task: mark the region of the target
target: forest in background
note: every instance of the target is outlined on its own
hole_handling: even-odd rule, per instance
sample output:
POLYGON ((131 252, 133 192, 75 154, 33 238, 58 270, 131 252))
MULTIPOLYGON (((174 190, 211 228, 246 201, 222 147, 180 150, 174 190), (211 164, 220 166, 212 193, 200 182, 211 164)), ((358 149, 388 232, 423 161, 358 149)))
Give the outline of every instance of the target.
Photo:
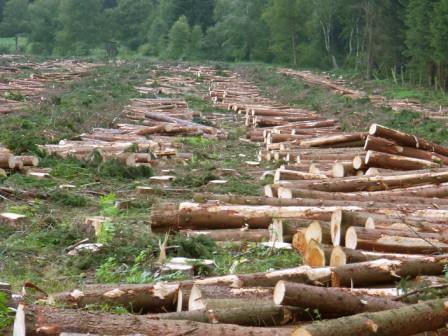
POLYGON ((448 37, 448 0, 181 0, 0 0, 0 32, 3 37, 15 38, 19 37, 27 40, 21 52, 49 56, 90 56, 94 50, 106 50, 109 56, 143 55, 176 60, 254 61, 322 69, 341 68, 353 70, 369 78, 392 78, 396 81, 412 83, 443 90, 447 89, 448 37))

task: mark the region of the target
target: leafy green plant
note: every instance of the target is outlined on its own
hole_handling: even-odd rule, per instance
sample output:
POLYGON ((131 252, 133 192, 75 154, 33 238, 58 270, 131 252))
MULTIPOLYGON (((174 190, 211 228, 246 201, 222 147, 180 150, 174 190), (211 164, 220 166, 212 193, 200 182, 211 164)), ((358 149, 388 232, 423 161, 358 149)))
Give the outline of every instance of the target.
POLYGON ((103 223, 102 224, 100 230, 97 236, 97 241, 102 244, 110 244, 113 240, 115 236, 116 232, 116 227, 112 221, 107 221, 103 223))
POLYGON ((104 283, 112 283, 119 282, 121 277, 119 271, 118 273, 119 265, 114 257, 109 257, 106 261, 97 268, 96 273, 96 278, 99 282, 104 283))
POLYGON ((14 321, 11 309, 7 306, 8 301, 7 297, 5 293, 0 292, 0 331, 5 328, 10 326, 13 322, 14 321))

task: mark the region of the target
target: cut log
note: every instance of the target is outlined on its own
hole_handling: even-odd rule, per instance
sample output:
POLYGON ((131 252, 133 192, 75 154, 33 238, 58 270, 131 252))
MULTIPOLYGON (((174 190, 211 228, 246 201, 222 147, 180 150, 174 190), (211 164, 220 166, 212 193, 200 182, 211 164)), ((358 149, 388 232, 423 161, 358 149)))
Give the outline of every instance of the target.
POLYGON ((272 288, 264 288, 260 287, 256 288, 232 288, 228 286, 206 286, 194 285, 191 290, 189 299, 188 308, 189 311, 193 310, 212 309, 219 307, 224 308, 224 306, 235 306, 233 302, 248 300, 252 303, 257 301, 257 305, 272 301, 273 292, 272 288))
POLYGON ((311 240, 311 241, 307 243, 305 252, 303 258, 304 264, 311 267, 325 267, 326 265, 326 259, 325 252, 322 247, 320 243, 314 240, 311 240))
POLYGON ((258 336, 287 336, 291 334, 292 328, 256 328, 244 327, 228 324, 209 324, 187 321, 154 320, 151 316, 131 315, 121 315, 105 313, 78 311, 51 308, 43 306, 29 306, 25 308, 26 318, 27 335, 36 336, 44 334, 48 336, 58 336, 63 332, 93 334, 114 336, 133 335, 175 335, 208 336, 212 335, 235 336, 251 335, 258 336))
POLYGON ((249 299, 248 303, 252 303, 251 307, 246 303, 242 305, 223 308, 205 309, 196 310, 184 312, 170 313, 151 315, 146 315, 146 317, 156 320, 185 320, 197 322, 215 324, 219 323, 226 324, 233 324, 243 326, 257 326, 262 327, 282 325, 289 321, 293 321, 298 317, 302 318, 306 317, 302 309, 295 307, 286 307, 274 305, 271 301, 259 302, 255 305, 249 299))
POLYGON ((431 254, 435 253, 448 252, 448 244, 442 242, 439 234, 425 233, 420 233, 402 230, 370 230, 363 228, 350 227, 346 232, 345 245, 348 248, 354 249, 358 248, 369 251, 376 251, 408 254, 410 253, 431 254))
POLYGON ((369 130, 369 134, 374 136, 391 140, 401 145, 420 149, 434 152, 444 156, 448 156, 448 148, 439 145, 428 141, 424 139, 420 138, 382 126, 377 124, 372 124, 369 130))
MULTIPOLYGON (((240 228, 247 225, 252 229, 259 229, 268 228, 274 218, 298 218, 314 220, 329 220, 336 207, 300 207, 253 206, 231 205, 201 204, 184 202, 179 206, 179 210, 164 210, 165 206, 162 204, 152 211, 151 225, 153 230, 168 229, 174 230, 189 229, 221 229, 240 228)), ((346 207, 347 210, 354 210, 359 209, 354 207, 346 207)))
POLYGON ((332 170, 332 176, 336 178, 339 177, 343 177, 352 176, 356 175, 356 171, 353 166, 353 162, 338 162, 333 165, 332 170))
POLYGON ((361 213, 356 212, 352 211, 345 211, 338 209, 332 213, 330 225, 331 239, 334 246, 343 245, 347 229, 352 226, 365 226, 366 220, 365 216, 361 213))
POLYGON ((351 336, 355 335, 360 336, 380 335, 387 336, 409 336, 428 331, 436 331, 444 327, 448 319, 447 304, 446 299, 440 299, 378 312, 363 313, 347 317, 343 317, 336 319, 314 323, 309 325, 303 326, 294 331, 293 336, 351 336))
POLYGON ((311 309, 317 309, 321 314, 328 315, 335 317, 358 314, 364 312, 374 312, 397 308, 405 306, 405 304, 386 298, 371 296, 347 289, 341 288, 328 288, 291 283, 283 281, 279 281, 274 290, 274 303, 278 305, 296 306, 311 309))
POLYGON ((112 306, 122 305, 135 312, 158 312, 175 311, 175 299, 179 288, 179 284, 170 284, 158 283, 154 285, 91 285, 87 286, 82 290, 77 290, 52 295, 48 300, 49 304, 61 305, 72 308, 81 308, 88 305, 101 304, 108 304, 112 306))
MULTIPOLYGON (((300 187, 301 186, 308 189, 332 192, 344 192, 386 190, 414 186, 433 183, 436 184, 446 182, 448 181, 448 171, 443 171, 436 171, 432 172, 415 174, 411 173, 407 173, 402 175, 366 177, 360 177, 332 178, 320 181, 300 181, 300 187)), ((299 185, 299 183, 293 184, 293 186, 299 185)))
POLYGON ((374 151, 386 153, 394 155, 398 155, 410 157, 443 164, 446 165, 448 164, 448 157, 431 151, 418 149, 414 147, 399 146, 393 141, 369 135, 366 140, 364 149, 367 151, 371 150, 374 151))
POLYGON ((401 261, 397 260, 380 259, 371 261, 344 265, 333 269, 331 277, 332 287, 366 287, 370 285, 377 285, 383 283, 390 283, 408 277, 412 278, 421 275, 439 275, 443 273, 444 265, 447 260, 445 257, 432 257, 428 256, 426 259, 410 260, 401 261))
POLYGON ((365 159, 365 163, 366 167, 372 167, 388 169, 397 170, 419 170, 424 169, 435 168, 440 167, 440 164, 425 160, 396 155, 394 155, 378 152, 370 151, 367 152, 365 159))
POLYGON ((353 263, 363 262, 376 260, 380 259, 401 260, 399 261, 412 260, 420 260, 424 261, 428 256, 417 254, 403 254, 391 253, 377 252, 357 250, 346 248, 339 246, 333 248, 331 255, 330 264, 329 266, 334 267, 340 266, 353 263))
POLYGON ((321 137, 309 140, 301 140, 300 144, 302 148, 317 147, 325 147, 323 146, 330 147, 336 145, 347 144, 347 146, 352 145, 353 148, 355 143, 358 145, 363 143, 367 135, 366 133, 355 133, 351 134, 344 134, 331 136, 321 137))

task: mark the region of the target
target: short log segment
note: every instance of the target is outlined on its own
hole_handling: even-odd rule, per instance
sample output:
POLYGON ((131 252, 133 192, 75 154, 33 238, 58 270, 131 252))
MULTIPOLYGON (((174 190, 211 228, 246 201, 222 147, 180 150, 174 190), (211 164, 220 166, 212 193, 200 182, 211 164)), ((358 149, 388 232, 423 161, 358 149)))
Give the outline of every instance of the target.
POLYGON ((398 308, 406 305, 390 299, 361 294, 358 292, 343 288, 328 288, 291 283, 283 281, 279 281, 274 290, 274 303, 280 305, 295 306, 312 309, 318 309, 320 313, 337 317, 342 316, 352 315, 364 312, 374 312, 398 308))
POLYGON ((446 257, 429 257, 422 259, 401 261, 397 260, 380 259, 372 261, 343 265, 332 270, 331 281, 333 287, 366 287, 383 283, 389 283, 397 281, 405 277, 415 277, 419 275, 439 275, 443 273, 444 266, 447 261, 446 257))
POLYGON ((101 335, 117 336, 128 335, 178 335, 201 336, 219 335, 228 336, 244 336, 248 335, 259 336, 288 336, 292 333, 292 328, 257 328, 245 327, 229 324, 213 324, 188 321, 155 320, 151 316, 131 315, 133 316, 104 313, 98 313, 50 308, 43 306, 30 306, 25 308, 26 318, 26 327, 27 335, 34 336, 42 335, 51 336, 59 336, 62 332, 101 335))
POLYGON ((357 314, 353 316, 319 322, 298 328, 292 335, 297 336, 371 336, 375 335, 390 336, 408 336, 427 331, 435 331, 444 327, 448 320, 448 302, 444 299, 440 299, 417 304, 379 312, 357 314))

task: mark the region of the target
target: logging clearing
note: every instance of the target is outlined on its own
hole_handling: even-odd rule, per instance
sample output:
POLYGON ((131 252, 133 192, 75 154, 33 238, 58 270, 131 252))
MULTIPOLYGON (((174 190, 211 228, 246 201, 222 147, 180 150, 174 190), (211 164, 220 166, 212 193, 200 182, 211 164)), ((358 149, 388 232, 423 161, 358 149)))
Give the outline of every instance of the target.
MULTIPOLYGON (((0 91, 19 92, 24 98, 16 105, 6 100, 1 102, 0 179, 0 316, 9 318, 1 327, 16 336, 78 334, 101 335, 377 335, 415 335, 426 332, 443 332, 448 321, 445 277, 448 255, 448 146, 377 123, 348 131, 337 116, 286 101, 265 89, 268 85, 240 67, 153 63, 146 61, 110 64, 71 61, 19 62, 15 58, 8 66, 17 69, 0 91)), ((367 95, 307 72, 269 69, 278 77, 320 86, 358 101, 367 95)), ((407 106, 387 99, 370 97, 372 107, 387 106, 393 109, 414 108, 424 115, 430 113, 418 105, 407 106)))

